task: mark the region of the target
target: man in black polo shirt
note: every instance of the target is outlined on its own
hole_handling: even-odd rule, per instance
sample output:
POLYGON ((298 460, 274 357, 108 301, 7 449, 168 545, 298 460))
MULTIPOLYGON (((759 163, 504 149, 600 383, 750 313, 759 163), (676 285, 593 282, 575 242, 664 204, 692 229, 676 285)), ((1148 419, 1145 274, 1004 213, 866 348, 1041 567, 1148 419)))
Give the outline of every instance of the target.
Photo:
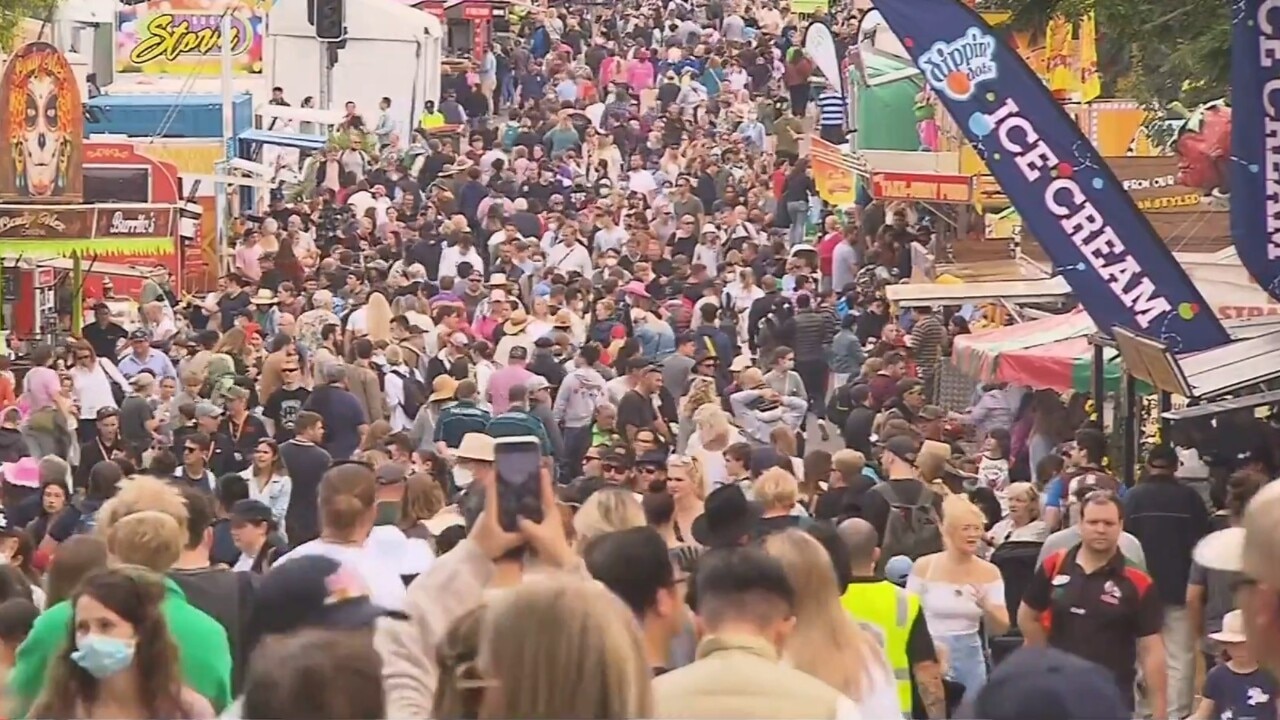
POLYGON ((93 440, 80 444, 80 459, 74 478, 76 489, 87 487, 89 472, 94 465, 101 461, 127 457, 127 448, 120 435, 120 411, 114 407, 105 407, 98 410, 95 420, 95 436, 93 440))
POLYGON ((115 362, 118 357, 118 344, 127 337, 128 333, 123 327, 112 321, 110 307, 104 303, 99 303, 93 306, 94 316, 94 322, 85 325, 82 330, 82 335, 93 349, 96 357, 105 358, 115 362))
POLYGON ((1018 612, 1018 625, 1029 645, 1050 645, 1110 669, 1124 697, 1132 702, 1136 663, 1141 665, 1151 717, 1167 717, 1166 687, 1167 683, 1166 660, 1162 639, 1163 607, 1152 578, 1140 568, 1129 564, 1118 548, 1123 519, 1122 503, 1111 492, 1097 491, 1082 500, 1081 544, 1050 555, 1034 574, 1018 612))

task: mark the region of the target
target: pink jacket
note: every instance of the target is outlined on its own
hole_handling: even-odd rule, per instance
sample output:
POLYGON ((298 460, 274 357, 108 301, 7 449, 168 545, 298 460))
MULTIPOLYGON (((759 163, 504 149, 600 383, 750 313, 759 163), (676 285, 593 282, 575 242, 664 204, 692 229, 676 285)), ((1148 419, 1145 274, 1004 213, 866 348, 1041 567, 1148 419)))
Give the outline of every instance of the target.
POLYGON ((602 64, 600 70, 599 84, 602 89, 602 94, 607 94, 609 85, 614 79, 623 69, 622 60, 615 56, 610 56, 605 59, 602 64))
POLYGON ((625 77, 626 81, 633 91, 637 91, 646 90, 652 88, 654 84, 654 69, 652 64, 646 61, 636 60, 631 60, 627 65, 625 69, 625 77))

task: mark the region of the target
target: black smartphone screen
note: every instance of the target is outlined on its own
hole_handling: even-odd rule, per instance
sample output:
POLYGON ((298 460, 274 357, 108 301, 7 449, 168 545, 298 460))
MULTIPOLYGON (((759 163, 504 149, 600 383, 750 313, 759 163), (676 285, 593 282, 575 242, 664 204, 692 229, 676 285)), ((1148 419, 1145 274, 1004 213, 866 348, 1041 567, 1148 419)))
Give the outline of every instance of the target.
POLYGON ((541 522, 542 516, 540 477, 541 465, 541 447, 535 443, 498 443, 495 447, 495 459, 498 482, 500 521, 503 528, 514 532, 517 528, 516 519, 521 516, 536 522, 541 522))

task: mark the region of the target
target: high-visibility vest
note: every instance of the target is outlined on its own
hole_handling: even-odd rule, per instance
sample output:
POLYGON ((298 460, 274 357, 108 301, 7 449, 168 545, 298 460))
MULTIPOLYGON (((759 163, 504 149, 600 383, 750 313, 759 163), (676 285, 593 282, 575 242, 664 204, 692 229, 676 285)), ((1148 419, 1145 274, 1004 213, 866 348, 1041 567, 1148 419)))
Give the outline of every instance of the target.
POLYGON ((850 583, 841 599, 842 606, 857 620, 868 623, 879 629, 885 640, 886 652, 892 668, 904 716, 910 717, 912 705, 910 666, 907 654, 907 646, 911 627, 920 611, 920 601, 918 596, 887 581, 871 583, 850 583))

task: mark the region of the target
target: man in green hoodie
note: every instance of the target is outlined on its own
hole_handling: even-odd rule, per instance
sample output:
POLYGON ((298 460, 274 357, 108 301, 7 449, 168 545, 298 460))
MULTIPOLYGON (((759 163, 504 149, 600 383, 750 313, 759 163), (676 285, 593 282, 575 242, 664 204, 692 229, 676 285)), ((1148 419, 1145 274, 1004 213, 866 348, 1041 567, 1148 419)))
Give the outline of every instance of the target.
MULTIPOLYGON (((157 479, 136 476, 112 499, 106 502, 98 513, 98 534, 108 539, 108 552, 116 563, 143 566, 163 576, 178 559, 185 543, 188 513, 184 499, 177 489, 157 479), (142 510, 158 511, 173 518, 178 526, 173 532, 153 535, 153 523, 126 522, 112 532, 121 521, 142 510)), ((190 604, 177 584, 166 576, 164 580, 166 592, 161 608, 171 636, 178 648, 184 683, 210 701, 216 711, 221 712, 231 701, 231 681, 232 659, 226 631, 218 621, 190 604)), ((18 649, 9 682, 12 717, 25 717, 44 687, 50 659, 64 648, 73 622, 74 608, 68 600, 51 607, 38 617, 27 638, 18 649)))

